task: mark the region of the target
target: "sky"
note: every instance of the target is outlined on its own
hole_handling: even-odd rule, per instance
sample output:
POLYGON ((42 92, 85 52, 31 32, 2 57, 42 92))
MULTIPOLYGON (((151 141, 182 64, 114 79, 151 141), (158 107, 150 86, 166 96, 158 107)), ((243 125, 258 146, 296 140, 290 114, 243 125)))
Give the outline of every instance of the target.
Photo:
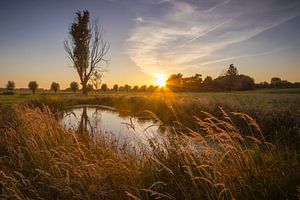
POLYGON ((148 0, 4 0, 0 0, 0 87, 4 87, 8 80, 14 80, 18 88, 27 87, 29 81, 35 80, 39 83, 40 87, 49 88, 52 81, 59 82, 62 88, 68 87, 71 81, 80 81, 63 48, 63 43, 68 37, 68 30, 74 19, 76 10, 90 10, 91 19, 99 22, 104 30, 104 37, 110 44, 110 50, 107 56, 110 61, 102 82, 107 83, 110 88, 115 83, 121 85, 127 83, 132 85, 154 84, 157 76, 179 73, 189 76, 199 72, 204 77, 208 76, 217 77, 233 63, 241 74, 245 74, 254 78, 256 82, 267 81, 276 76, 293 82, 300 81, 300 0, 148 0))

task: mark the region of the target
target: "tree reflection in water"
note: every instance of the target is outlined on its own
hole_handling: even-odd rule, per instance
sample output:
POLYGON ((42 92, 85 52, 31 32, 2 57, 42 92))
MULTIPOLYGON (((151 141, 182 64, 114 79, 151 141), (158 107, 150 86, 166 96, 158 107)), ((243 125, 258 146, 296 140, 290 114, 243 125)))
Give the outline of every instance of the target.
POLYGON ((165 132, 164 127, 154 120, 148 117, 137 117, 126 115, 124 112, 120 113, 113 110, 101 107, 81 106, 83 107, 75 107, 63 116, 62 123, 65 128, 72 132, 74 132, 94 137, 100 134, 105 135, 103 136, 117 139, 119 144, 130 143, 131 145, 135 145, 139 142, 146 144, 150 138, 156 138, 161 136, 161 132, 165 132))

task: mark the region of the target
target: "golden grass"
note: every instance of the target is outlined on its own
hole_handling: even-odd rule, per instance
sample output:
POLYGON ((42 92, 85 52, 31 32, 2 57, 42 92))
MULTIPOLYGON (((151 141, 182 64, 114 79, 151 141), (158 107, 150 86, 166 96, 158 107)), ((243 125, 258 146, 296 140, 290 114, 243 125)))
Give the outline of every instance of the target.
POLYGON ((20 105, 11 107, 9 119, 4 122, 4 127, 1 131, 0 142, 0 197, 6 199, 288 199, 296 199, 299 195, 300 171, 299 156, 287 148, 277 148, 260 137, 261 131, 255 121, 250 116, 239 113, 228 114, 222 110, 224 118, 220 119, 204 111, 205 118, 194 117, 199 127, 197 131, 189 129, 188 133, 178 131, 165 137, 163 142, 154 139, 150 141, 151 151, 142 149, 138 151, 125 146, 120 149, 115 140, 99 133, 97 138, 91 138, 86 134, 69 133, 61 128, 58 121, 48 107, 34 108, 20 105), (250 135, 246 136, 240 135, 239 128, 233 121, 234 116, 242 119, 248 122, 250 135))

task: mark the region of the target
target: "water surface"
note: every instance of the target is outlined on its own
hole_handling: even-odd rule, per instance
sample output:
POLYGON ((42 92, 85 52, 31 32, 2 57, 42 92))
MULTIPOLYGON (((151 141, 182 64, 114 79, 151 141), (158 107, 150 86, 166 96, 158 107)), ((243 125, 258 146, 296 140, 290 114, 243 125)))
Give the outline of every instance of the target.
POLYGON ((121 114, 112 108, 101 106, 81 106, 79 107, 75 107, 64 114, 62 121, 64 128, 72 132, 76 132, 80 131, 85 130, 92 136, 99 134, 103 134, 106 136, 112 136, 118 140, 120 144, 127 143, 133 145, 135 145, 140 142, 146 144, 149 139, 156 138, 160 137, 162 132, 158 122, 157 122, 152 119, 148 119, 142 118, 121 114))

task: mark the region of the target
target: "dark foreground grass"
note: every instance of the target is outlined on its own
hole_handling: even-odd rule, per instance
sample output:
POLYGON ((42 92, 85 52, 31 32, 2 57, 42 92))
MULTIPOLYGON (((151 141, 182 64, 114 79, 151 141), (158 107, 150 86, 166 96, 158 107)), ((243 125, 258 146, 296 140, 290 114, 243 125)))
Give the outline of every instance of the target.
POLYGON ((248 132, 262 134, 256 122, 250 116, 240 113, 227 114, 221 109, 222 119, 217 118, 206 112, 202 112, 203 117, 194 119, 199 131, 190 131, 189 135, 179 133, 166 135, 162 143, 154 140, 150 142, 151 151, 147 151, 141 146, 138 151, 126 145, 119 147, 113 138, 108 138, 100 133, 96 138, 91 138, 86 134, 69 133, 61 128, 56 117, 48 107, 44 106, 35 107, 20 105, 15 105, 2 111, 1 115, 5 116, 1 124, 0 149, 0 198, 7 199, 149 199, 293 199, 299 198, 300 172, 299 155, 288 148, 279 148, 262 139, 241 134, 239 125, 234 122, 238 119, 242 120, 248 125, 248 132))

